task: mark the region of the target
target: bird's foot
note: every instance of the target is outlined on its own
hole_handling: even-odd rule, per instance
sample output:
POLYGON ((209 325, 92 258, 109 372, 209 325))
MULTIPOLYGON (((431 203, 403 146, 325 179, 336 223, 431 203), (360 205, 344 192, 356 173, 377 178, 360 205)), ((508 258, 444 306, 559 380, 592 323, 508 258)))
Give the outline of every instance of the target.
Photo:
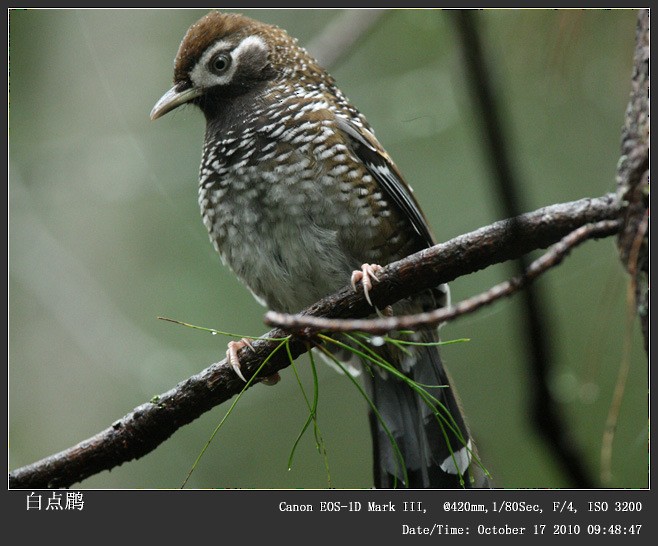
MULTIPOLYGON (((246 384, 247 380, 242 373, 238 355, 238 351, 245 347, 249 347, 253 351, 255 351, 250 340, 246 338, 243 338, 239 341, 232 341, 228 343, 228 347, 226 352, 226 356, 229 363, 238 377, 240 377, 246 384)), ((260 382, 269 386, 277 384, 280 380, 280 375, 277 373, 261 378, 260 382)))
POLYGON ((384 268, 377 264, 366 264, 368 263, 362 265, 360 270, 353 271, 351 277, 351 285, 355 292, 357 291, 356 283, 361 281, 365 298, 372 307, 372 303, 369 294, 369 292, 373 285, 373 281, 378 282, 377 274, 384 268))

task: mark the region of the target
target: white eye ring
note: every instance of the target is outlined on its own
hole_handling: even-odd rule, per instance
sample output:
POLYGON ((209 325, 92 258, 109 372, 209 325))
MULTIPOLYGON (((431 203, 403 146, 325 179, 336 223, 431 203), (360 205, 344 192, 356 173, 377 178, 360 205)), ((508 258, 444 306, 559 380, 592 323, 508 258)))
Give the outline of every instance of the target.
POLYGON ((210 59, 209 66, 210 71, 219 76, 223 74, 230 68, 232 59, 230 55, 226 53, 221 53, 210 59))
POLYGON ((248 36, 239 43, 237 47, 226 39, 215 43, 205 51, 190 73, 190 79, 194 86, 200 89, 209 89, 216 86, 229 85, 239 65, 241 56, 246 52, 255 48, 267 52, 267 47, 263 39, 257 36, 248 36))

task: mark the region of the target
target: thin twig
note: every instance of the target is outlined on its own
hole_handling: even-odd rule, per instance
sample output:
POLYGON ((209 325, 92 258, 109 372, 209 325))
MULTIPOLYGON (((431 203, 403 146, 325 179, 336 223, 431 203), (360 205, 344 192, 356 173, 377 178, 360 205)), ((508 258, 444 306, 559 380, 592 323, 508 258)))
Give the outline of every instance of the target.
POLYGON ((648 211, 639 227, 630 250, 628 264, 629 279, 627 291, 627 308, 626 325, 623 344, 622 358, 609 411, 604 430, 601 449, 601 480, 604 485, 609 483, 612 478, 612 450, 627 379, 630 368, 630 357, 633 327, 636 311, 635 301, 636 297, 636 286, 639 255, 648 227, 649 216, 648 211))
POLYGON ((541 257, 530 264, 524 274, 501 283, 482 293, 447 308, 442 308, 429 312, 393 317, 384 317, 372 319, 333 319, 297 314, 288 314, 271 311, 266 313, 264 321, 270 326, 281 328, 292 333, 304 330, 306 334, 317 331, 342 332, 359 331, 372 334, 383 334, 396 330, 415 330, 437 326, 441 323, 469 314, 504 297, 510 296, 524 288, 531 282, 551 268, 559 265, 574 247, 591 238, 606 237, 618 233, 620 224, 618 220, 608 220, 582 226, 563 238, 541 257))

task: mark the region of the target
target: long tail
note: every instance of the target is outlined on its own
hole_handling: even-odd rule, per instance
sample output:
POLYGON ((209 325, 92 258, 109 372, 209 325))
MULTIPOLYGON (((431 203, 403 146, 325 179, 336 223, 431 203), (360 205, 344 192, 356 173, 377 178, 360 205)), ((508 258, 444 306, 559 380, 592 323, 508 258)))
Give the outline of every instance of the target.
POLYGON ((417 347, 414 353, 414 360, 406 375, 422 386, 435 400, 429 400, 433 407, 406 383, 390 374, 382 374, 377 371, 371 371, 369 390, 373 401, 378 410, 378 417, 371 411, 370 420, 373 442, 375 487, 380 488, 408 487, 413 488, 454 488, 489 487, 489 483, 477 459, 477 455, 456 396, 442 363, 436 346, 417 347))

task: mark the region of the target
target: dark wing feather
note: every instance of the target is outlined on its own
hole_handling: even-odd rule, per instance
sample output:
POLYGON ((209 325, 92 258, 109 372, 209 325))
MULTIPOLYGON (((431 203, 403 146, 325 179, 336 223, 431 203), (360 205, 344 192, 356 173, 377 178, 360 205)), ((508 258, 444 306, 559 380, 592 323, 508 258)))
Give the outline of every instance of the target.
POLYGON ((357 156, 366 166, 371 175, 376 179, 385 193, 391 200, 408 218, 416 231, 429 247, 434 245, 435 241, 426 219, 413 195, 411 188, 405 181, 395 165, 372 134, 368 131, 353 124, 349 119, 337 116, 337 126, 348 138, 352 145, 352 149, 357 156))

